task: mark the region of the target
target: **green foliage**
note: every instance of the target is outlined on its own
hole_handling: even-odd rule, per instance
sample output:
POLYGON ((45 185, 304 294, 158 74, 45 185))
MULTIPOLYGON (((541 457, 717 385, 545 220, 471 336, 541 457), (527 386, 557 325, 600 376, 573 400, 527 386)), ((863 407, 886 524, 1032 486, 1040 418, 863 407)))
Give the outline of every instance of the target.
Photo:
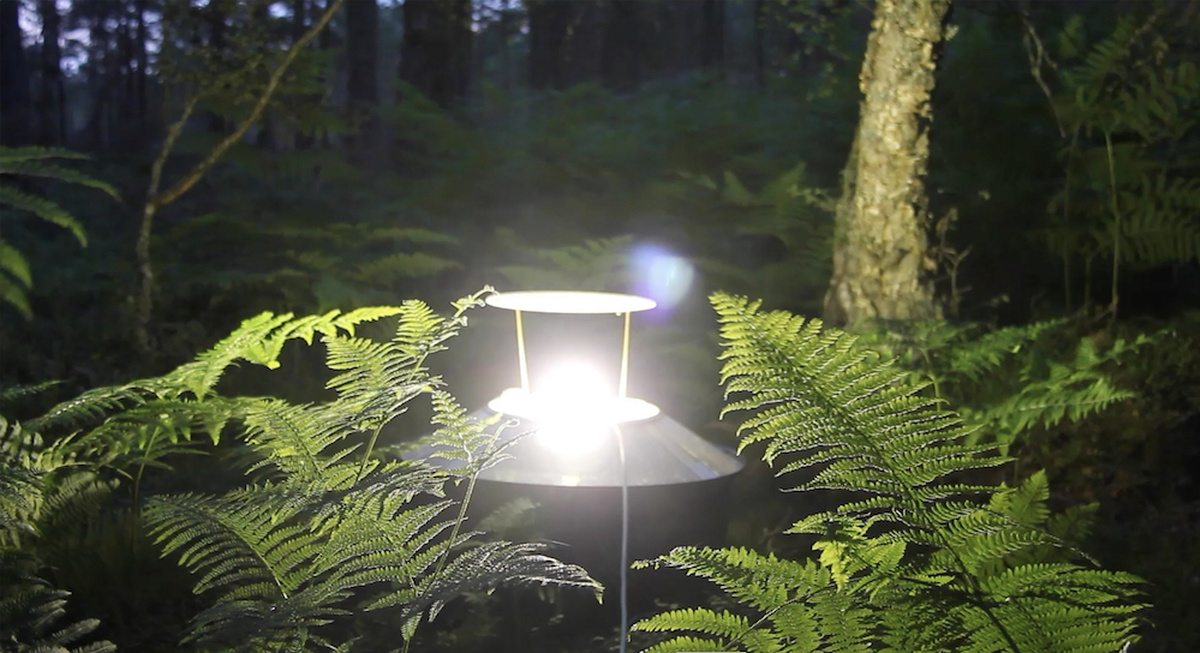
POLYGON ((161 548, 196 576, 194 590, 209 605, 192 619, 185 641, 232 650, 324 650, 346 634, 337 623, 354 612, 387 610, 407 642, 423 620, 433 620, 453 598, 511 583, 600 589, 582 569, 547 557, 544 545, 484 539, 484 533, 464 528, 465 510, 476 475, 503 455, 495 440, 444 391, 426 361, 465 325, 465 311, 481 304, 481 293, 454 302, 455 314, 443 318, 422 302, 295 318, 266 314, 251 319, 196 359, 163 376, 90 391, 8 431, 12 433, 62 433, 54 447, 42 447, 39 435, 11 445, 0 483, 0 508, 8 552, 38 552, 17 537, 54 532, 48 543, 59 540, 79 509, 91 514, 112 487, 98 485, 91 473, 16 464, 22 460, 52 458, 100 469, 136 469, 134 503, 144 468, 199 442, 197 436, 206 435, 215 446, 230 431, 246 444, 258 483, 220 494, 189 493, 152 495, 146 503, 144 520, 161 548), (286 341, 317 339, 325 343, 328 367, 336 373, 326 385, 337 397, 321 403, 294 404, 282 399, 220 396, 215 387, 230 366, 241 360, 274 369, 286 341), (379 458, 374 445, 381 430, 423 395, 431 395, 436 426, 432 441, 462 464, 451 470, 379 458), (387 317, 399 318, 392 339, 379 341, 353 336, 358 324, 387 317), (468 484, 465 500, 447 498, 451 485, 468 484), (44 478, 54 478, 55 495, 41 489, 44 478), (34 510, 48 515, 32 522, 23 517, 34 510))
POLYGON ((713 275, 717 281, 728 287, 750 289, 765 299, 818 309, 832 271, 834 197, 825 189, 813 186, 807 164, 801 162, 765 182, 758 192, 751 191, 732 170, 725 170, 719 183, 706 175, 682 175, 684 180, 695 185, 685 193, 696 201, 715 200, 727 207, 728 215, 718 224, 713 225, 712 240, 739 236, 780 245, 782 252, 764 262, 730 263, 718 252, 711 252, 697 261, 698 266, 713 275))
POLYGON ((51 545, 62 523, 78 518, 94 502, 97 492, 104 492, 90 473, 73 471, 64 465, 52 448, 46 453, 32 449, 40 443, 37 438, 23 433, 19 424, 11 424, 0 417, 0 641, 4 642, 4 649, 26 653, 62 651, 73 653, 99 653, 116 650, 109 641, 80 644, 100 623, 93 619, 63 623, 68 592, 52 588, 41 576, 44 564, 39 555, 39 549, 51 545))
POLYGON ((1114 651, 1136 639, 1137 577, 1097 569, 1045 529, 1046 477, 1037 474, 1015 489, 970 482, 979 472, 1007 462, 989 447, 966 443, 969 430, 954 413, 939 408, 906 373, 883 363, 880 356, 857 345, 855 337, 787 313, 759 311, 759 303, 718 293, 711 298, 721 321, 725 390, 738 397, 726 409, 751 413, 740 427, 742 449, 762 442, 766 461, 779 465, 779 475, 804 474, 806 479, 788 489, 849 491, 838 507, 799 519, 787 532, 813 536, 820 559, 793 563, 743 550, 677 549, 655 563, 711 580, 738 602, 742 614, 724 614, 708 610, 676 611, 639 623, 637 629, 685 633, 656 647, 653 651, 680 651, 698 645, 715 650, 779 651, 804 650, 1114 651))
POLYGON ((309 178, 293 188, 290 182, 264 178, 262 167, 281 166, 294 157, 312 163, 312 153, 298 152, 273 155, 250 154, 221 180, 227 190, 218 211, 180 222, 163 234, 159 246, 172 253, 163 275, 179 296, 198 296, 211 303, 215 297, 241 298, 249 294, 276 297, 268 306, 279 304, 294 310, 326 311, 330 308, 387 303, 422 280, 442 280, 448 272, 462 268, 455 254, 460 238, 428 225, 415 210, 368 188, 346 193, 320 188, 323 178, 341 173, 309 167, 309 178), (291 201, 281 206, 278 196, 263 191, 279 186, 291 201))
POLYGON ((1094 335, 1085 336, 1073 341, 1066 320, 1055 320, 990 330, 976 324, 955 324, 943 321, 897 322, 884 324, 864 334, 863 343, 893 355, 902 366, 913 371, 912 380, 930 382, 935 396, 952 401, 971 430, 968 442, 995 442, 1005 454, 1014 445, 1025 443, 1034 429, 1049 429, 1066 420, 1077 422, 1135 396, 1134 391, 1113 384, 1113 371, 1154 338, 1139 333, 1131 343, 1119 338, 1101 346, 1094 335))
POLYGON ((528 263, 504 265, 497 268, 496 273, 505 278, 513 289, 558 289, 608 291, 625 288, 632 279, 629 252, 634 240, 629 236, 587 240, 580 244, 554 248, 530 248, 522 243, 514 230, 504 228, 497 230, 496 243, 513 251, 513 257, 530 259, 528 263))
MULTIPOLYGON (((78 171, 44 162, 51 159, 88 159, 85 155, 57 148, 27 147, 16 148, 0 147, 0 176, 7 175, 47 179, 98 189, 119 200, 119 195, 113 187, 78 171)), ((81 245, 87 246, 87 238, 81 223, 56 203, 13 184, 0 184, 0 205, 19 214, 23 213, 67 229, 81 245)), ((27 293, 32 284, 32 274, 28 261, 15 246, 0 237, 0 299, 17 310, 28 320, 33 316, 27 293)))
POLYGON ((1200 103, 1200 68, 1176 51, 1191 37, 1178 26, 1164 24, 1160 12, 1141 19, 1135 14, 1120 16, 1109 33, 1089 46, 1083 19, 1077 15, 1064 27, 1059 39, 1061 82, 1052 99, 1065 140, 1062 155, 1068 169, 1065 184, 1049 203, 1053 223, 1041 233, 1051 250, 1066 260, 1081 257, 1088 268, 1097 254, 1113 262, 1114 286, 1120 264, 1143 268, 1200 259, 1200 223, 1194 218, 1200 205, 1200 182, 1190 172, 1193 166, 1187 151, 1194 136, 1195 109, 1200 103))

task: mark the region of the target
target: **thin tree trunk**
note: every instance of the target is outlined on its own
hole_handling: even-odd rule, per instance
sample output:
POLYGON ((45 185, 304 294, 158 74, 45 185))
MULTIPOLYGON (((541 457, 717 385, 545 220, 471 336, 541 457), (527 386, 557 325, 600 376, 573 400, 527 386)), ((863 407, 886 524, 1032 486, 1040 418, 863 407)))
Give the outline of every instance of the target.
POLYGON ((293 0, 292 5, 292 41, 294 42, 300 39, 303 35, 306 29, 307 13, 307 4, 306 0, 293 0))
POLYGON ((42 25, 41 69, 41 86, 39 94, 37 110, 39 117, 39 142, 44 145, 61 146, 66 144, 67 133, 65 103, 65 86, 61 66, 60 25, 61 21, 54 0, 39 0, 38 10, 42 25))
POLYGON ((567 68, 570 62, 567 46, 569 29, 574 11, 572 2, 563 2, 555 0, 527 0, 526 5, 529 24, 529 77, 531 87, 538 90, 566 88, 569 84, 569 74, 567 68))
POLYGON ((851 155, 843 174, 843 192, 837 208, 833 277, 825 299, 825 317, 831 323, 853 325, 872 318, 897 319, 922 319, 940 315, 928 276, 935 266, 927 252, 927 197, 923 184, 929 153, 928 129, 931 116, 930 97, 935 81, 936 55, 943 38, 951 0, 878 0, 860 78, 860 89, 864 95, 851 155))
POLYGON ((33 116, 30 92, 30 80, 24 52, 20 22, 20 0, 0 0, 0 71, 0 124, 0 143, 7 145, 27 145, 33 140, 32 120, 33 116))
POLYGON ((506 94, 510 94, 513 89, 512 59, 510 48, 510 42, 512 35, 512 18, 510 8, 510 0, 501 0, 499 21, 501 48, 500 54, 501 60, 501 87, 506 94))
POLYGON ((754 0, 753 11, 753 42, 754 64, 754 78, 756 86, 761 90, 766 86, 765 27, 765 0, 754 0))
POLYGON ((136 305, 135 340, 143 355, 152 355, 154 350, 150 333, 156 284, 151 251, 153 224, 158 211, 176 200, 198 183, 230 148, 244 137, 247 131, 259 121, 287 72, 305 46, 324 29, 345 0, 329 0, 326 10, 312 27, 293 45, 273 72, 251 112, 231 133, 227 135, 199 162, 174 184, 164 191, 160 191, 163 169, 178 139, 204 93, 199 93, 189 99, 181 116, 171 127, 154 163, 143 209, 136 250, 140 283, 136 305))
POLYGON ((401 79, 409 83, 440 106, 447 108, 466 96, 470 80, 472 36, 471 25, 471 0, 406 0, 402 6, 404 29, 399 75, 401 79))
POLYGON ((139 121, 144 121, 147 117, 149 112, 148 87, 149 76, 148 71, 148 53, 147 49, 148 31, 146 22, 147 0, 137 0, 135 7, 137 15, 135 43, 137 64, 136 103, 137 110, 136 114, 139 121))
POLYGON ((369 162, 379 153, 378 142, 378 112, 379 96, 377 78, 378 52, 378 29, 379 11, 376 0, 348 0, 346 7, 346 45, 348 64, 347 88, 350 117, 353 123, 357 125, 358 132, 352 139, 351 148, 355 155, 364 162, 369 162))
POLYGON ((702 69, 717 72, 723 71, 725 56, 725 0, 703 0, 701 24, 700 63, 702 69))
POLYGON ((629 92, 637 89, 641 77, 639 4, 638 0, 611 0, 604 35, 601 73, 606 86, 616 92, 629 92))

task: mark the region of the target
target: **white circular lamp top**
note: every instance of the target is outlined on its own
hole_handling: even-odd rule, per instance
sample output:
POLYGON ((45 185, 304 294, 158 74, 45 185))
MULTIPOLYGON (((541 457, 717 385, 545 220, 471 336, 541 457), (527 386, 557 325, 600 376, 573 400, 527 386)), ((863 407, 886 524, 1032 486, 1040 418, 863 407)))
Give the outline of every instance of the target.
POLYGON ((582 291, 517 291, 492 294, 484 299, 487 305, 503 309, 528 312, 568 314, 622 314, 650 310, 657 306, 656 302, 649 298, 636 295, 615 293, 582 291))
POLYGON ((488 403, 488 407, 496 412, 537 422, 559 425, 569 423, 573 425, 582 422, 590 424, 614 425, 642 421, 658 416, 661 410, 653 404, 637 398, 610 396, 584 397, 566 397, 534 393, 518 388, 510 388, 488 403))

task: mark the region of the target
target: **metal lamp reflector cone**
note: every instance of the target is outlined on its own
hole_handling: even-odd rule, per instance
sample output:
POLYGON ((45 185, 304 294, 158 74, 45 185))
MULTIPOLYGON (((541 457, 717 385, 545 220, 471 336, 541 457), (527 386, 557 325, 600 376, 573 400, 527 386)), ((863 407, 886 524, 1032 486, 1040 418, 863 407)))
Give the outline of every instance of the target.
MULTIPOLYGON (((493 427, 503 441, 525 435, 507 450, 508 457, 480 473, 479 480, 516 485, 588 488, 621 488, 621 653, 626 650, 628 627, 627 598, 629 487, 650 493, 652 486, 668 487, 695 484, 711 494, 712 482, 731 476, 741 470, 745 464, 729 451, 712 444, 664 414, 651 402, 627 396, 631 314, 655 308, 654 299, 627 294, 566 291, 528 291, 493 294, 484 300, 491 306, 515 312, 520 387, 507 389, 472 416, 484 421, 498 414, 518 421, 516 427, 505 425, 513 420, 497 420, 493 427), (574 363, 561 364, 539 379, 536 392, 531 385, 524 326, 524 313, 615 315, 624 319, 617 393, 613 394, 594 371, 574 363)), ((405 456, 425 459, 436 466, 442 458, 434 447, 418 447, 405 456)))

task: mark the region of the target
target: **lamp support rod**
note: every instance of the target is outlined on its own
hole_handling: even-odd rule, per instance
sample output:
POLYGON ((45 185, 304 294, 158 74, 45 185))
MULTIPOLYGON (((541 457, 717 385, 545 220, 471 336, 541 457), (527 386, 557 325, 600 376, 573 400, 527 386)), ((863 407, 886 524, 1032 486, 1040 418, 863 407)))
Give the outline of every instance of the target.
POLYGON ((526 393, 530 392, 530 387, 523 326, 522 311, 515 310, 516 329, 521 387, 526 393))
POLYGON ((627 395, 628 365, 629 361, 630 341, 631 311, 624 313, 624 327, 621 364, 619 382, 619 396, 624 399, 627 395))

